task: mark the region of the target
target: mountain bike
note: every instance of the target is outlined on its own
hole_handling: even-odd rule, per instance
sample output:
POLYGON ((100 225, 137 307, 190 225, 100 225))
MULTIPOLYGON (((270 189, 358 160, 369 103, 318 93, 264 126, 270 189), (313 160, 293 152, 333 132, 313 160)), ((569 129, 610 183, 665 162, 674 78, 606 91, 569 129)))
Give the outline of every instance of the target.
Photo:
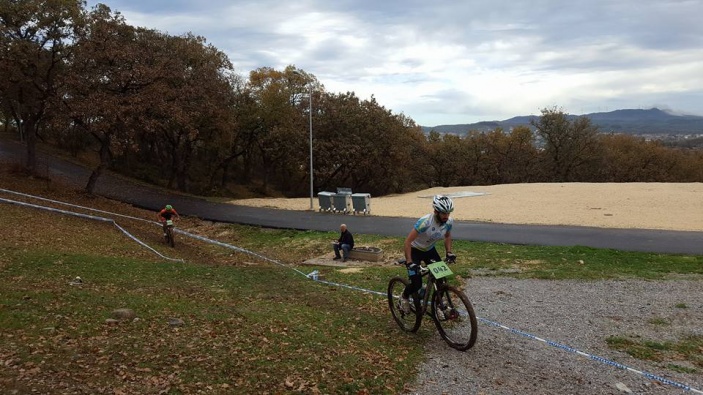
MULTIPOLYGON (((440 335, 447 343, 451 347, 461 351, 469 350, 475 344, 477 337, 477 319, 472 305, 467 296, 460 289, 448 284, 446 280, 453 275, 446 262, 441 261, 432 263, 426 266, 421 266, 420 270, 422 277, 426 279, 421 290, 410 296, 410 311, 405 314, 400 303, 403 290, 411 282, 406 278, 398 276, 391 279, 388 285, 388 301, 392 316, 401 329, 408 332, 416 332, 419 328, 425 314, 429 315, 433 320, 440 335)), ((396 263, 409 266, 405 259, 400 259, 396 263)))
POLYGON ((165 231, 165 235, 166 243, 172 247, 175 247, 174 233, 173 230, 174 223, 173 220, 169 219, 164 222, 166 222, 165 231))

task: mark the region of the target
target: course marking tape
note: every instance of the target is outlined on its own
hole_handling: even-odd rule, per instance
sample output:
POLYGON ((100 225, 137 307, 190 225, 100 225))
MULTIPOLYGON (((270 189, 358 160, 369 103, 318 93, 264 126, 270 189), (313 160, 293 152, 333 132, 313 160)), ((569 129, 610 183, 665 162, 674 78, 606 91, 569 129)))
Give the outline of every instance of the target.
POLYGON ((36 196, 14 191, 4 189, 0 188, 0 192, 4 192, 30 198, 54 203, 77 208, 111 215, 140 221, 149 222, 154 222, 148 220, 125 215, 107 211, 92 208, 73 204, 65 202, 49 199, 42 197, 36 196))

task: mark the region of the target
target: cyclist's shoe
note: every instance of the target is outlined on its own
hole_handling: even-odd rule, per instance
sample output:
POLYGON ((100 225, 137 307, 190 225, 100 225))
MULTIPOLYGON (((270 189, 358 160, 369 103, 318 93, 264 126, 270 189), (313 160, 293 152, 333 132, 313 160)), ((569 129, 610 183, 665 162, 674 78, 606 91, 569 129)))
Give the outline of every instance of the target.
POLYGON ((444 311, 441 309, 437 309, 436 312, 436 316, 437 320, 441 321, 445 320, 446 317, 444 311))
POLYGON ((410 312, 410 303, 409 299, 402 297, 400 299, 400 307, 401 311, 405 314, 409 314, 410 312))

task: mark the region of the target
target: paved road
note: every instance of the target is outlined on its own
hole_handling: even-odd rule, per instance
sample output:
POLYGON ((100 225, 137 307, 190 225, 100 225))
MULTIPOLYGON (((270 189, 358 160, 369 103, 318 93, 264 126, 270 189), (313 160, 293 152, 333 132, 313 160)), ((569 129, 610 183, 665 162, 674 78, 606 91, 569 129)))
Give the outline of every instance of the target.
MULTIPOLYGON (((297 211, 257 208, 210 202, 200 198, 182 195, 131 182, 111 174, 104 174, 98 181, 96 193, 117 200, 126 202, 138 207, 153 210, 159 209, 167 202, 175 206, 181 214, 213 221, 254 225, 265 227, 303 230, 336 231, 341 222, 345 222, 354 233, 396 236, 405 236, 412 226, 414 219, 406 218, 345 215, 304 211, 297 211)), ((703 232, 626 229, 612 229, 588 227, 562 226, 518 225, 456 221, 453 233, 454 239, 527 245, 566 246, 587 246, 597 248, 609 248, 627 251, 703 255, 703 232)), ((87 182, 90 170, 68 161, 40 154, 39 165, 50 177, 61 178, 82 188, 87 182)), ((17 143, 0 139, 0 158, 21 162, 25 154, 24 147, 17 143)))

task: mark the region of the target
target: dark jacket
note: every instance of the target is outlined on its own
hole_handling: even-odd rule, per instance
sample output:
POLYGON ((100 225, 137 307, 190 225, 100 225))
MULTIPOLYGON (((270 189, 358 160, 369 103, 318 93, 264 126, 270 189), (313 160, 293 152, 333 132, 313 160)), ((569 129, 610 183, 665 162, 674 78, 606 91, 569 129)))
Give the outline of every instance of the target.
POLYGON ((348 230, 344 230, 346 231, 342 232, 338 240, 338 241, 340 245, 344 244, 348 244, 352 249, 354 246, 354 239, 350 231, 348 230))

